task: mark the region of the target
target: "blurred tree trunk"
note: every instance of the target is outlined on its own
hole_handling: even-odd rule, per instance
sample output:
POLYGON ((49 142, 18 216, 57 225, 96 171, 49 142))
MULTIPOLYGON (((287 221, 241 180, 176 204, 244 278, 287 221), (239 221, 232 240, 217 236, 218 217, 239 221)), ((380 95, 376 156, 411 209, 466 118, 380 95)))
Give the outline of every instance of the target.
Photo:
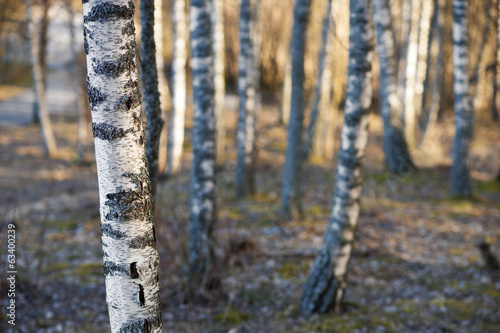
POLYGON ((453 38, 454 42, 453 47, 454 82, 453 87, 455 98, 454 109, 455 107, 455 134, 452 151, 452 162, 450 186, 452 195, 468 196, 472 195, 468 162, 469 147, 473 136, 473 110, 469 94, 469 81, 467 51, 468 43, 467 12, 468 4, 466 0, 453 0, 453 38))
POLYGON ((173 0, 173 18, 174 44, 172 70, 173 79, 172 80, 172 93, 173 107, 169 123, 167 157, 167 175, 170 176, 176 174, 180 171, 182 160, 182 151, 184 139, 185 109, 186 111, 186 62, 187 58, 186 41, 187 30, 186 5, 186 0, 173 0))
POLYGON ((223 163, 225 152, 225 127, 223 114, 225 101, 225 53, 224 30, 224 0, 211 0, 213 45, 214 63, 215 74, 214 79, 215 97, 214 106, 216 118, 216 136, 217 154, 216 154, 219 164, 223 163))
POLYGON ((81 83, 82 78, 79 74, 77 67, 78 55, 76 49, 75 31, 73 25, 75 14, 72 5, 71 0, 66 0, 65 4, 69 19, 68 23, 68 27, 70 34, 70 50, 71 58, 69 70, 74 90, 76 94, 76 104, 78 120, 77 149, 78 160, 81 164, 84 159, 84 148, 87 140, 88 132, 88 121, 86 113, 86 106, 84 102, 82 86, 81 83))
POLYGON ((427 72, 427 66, 429 55, 429 43, 431 32, 431 28, 434 9, 434 0, 422 0, 422 9, 419 26, 418 49, 418 56, 415 87, 415 99, 414 104, 416 109, 415 120, 415 132, 416 137, 419 132, 417 129, 419 129, 417 120, 420 116, 422 112, 422 105, 425 89, 424 85, 427 72))
POLYGON ((415 146, 416 138, 416 120, 415 97, 415 93, 417 73, 418 53, 419 22, 422 6, 422 0, 411 0, 411 12, 410 27, 408 39, 408 46, 405 72, 406 70, 405 77, 406 79, 404 92, 404 109, 403 113, 404 117, 404 125, 405 137, 408 145, 411 149, 415 146))
POLYGON ((289 48, 288 46, 288 51, 286 55, 284 73, 282 87, 282 98, 280 108, 280 123, 285 125, 289 125, 288 124, 290 117, 291 104, 292 88, 292 73, 291 40, 289 48))
POLYGON ((309 20, 310 12, 311 0, 295 0, 294 19, 291 42, 292 54, 292 89, 290 118, 288 126, 287 142, 283 175, 282 204, 282 214, 285 219, 291 219, 295 209, 300 216, 302 212, 300 201, 301 167, 303 156, 302 136, 303 132, 304 104, 304 83, 305 79, 304 64, 306 37, 306 31, 309 20))
POLYGON ((498 95, 500 91, 500 0, 496 0, 496 32, 496 36, 495 40, 496 42, 496 46, 495 57, 496 61, 493 67, 494 71, 493 94, 493 99, 491 113, 492 111, 492 119, 496 122, 498 122, 499 118, 498 114, 500 99, 498 95))
POLYGON ((28 36, 30 43, 30 54, 31 58, 34 83, 35 100, 39 110, 38 114, 40 122, 41 133, 45 154, 52 158, 57 156, 57 147, 49 115, 47 110, 45 85, 43 73, 44 73, 43 64, 41 63, 40 50, 40 41, 36 35, 37 27, 35 23, 35 17, 33 17, 31 6, 31 0, 26 0, 26 15, 28 36))
POLYGON ((172 109, 171 97, 165 73, 164 59, 163 55, 164 51, 163 34, 164 27, 163 26, 163 0, 155 0, 155 12, 154 16, 155 24, 154 30, 156 51, 156 60, 158 80, 158 90, 160 94, 160 104, 162 117, 164 124, 160 137, 160 144, 158 156, 158 170, 159 174, 165 174, 166 169, 167 155, 168 127, 165 125, 168 118, 169 113, 172 109))
POLYGON ((256 154, 256 123, 257 119, 256 115, 255 94, 256 90, 255 83, 255 72, 258 70, 255 67, 255 49, 254 39, 255 29, 254 17, 250 0, 240 0, 240 7, 239 32, 240 39, 239 70, 238 86, 239 96, 239 105, 237 135, 237 155, 236 178, 236 191, 238 197, 242 197, 249 193, 254 194, 254 181, 256 154))
MULTIPOLYGON (((40 19, 37 31, 33 31, 33 38, 38 39, 39 50, 37 55, 39 59, 41 70, 43 85, 46 86, 46 60, 48 41, 48 27, 50 22, 48 13, 51 5, 51 0, 40 0, 39 6, 41 9, 40 19)), ((39 124, 40 122, 40 108, 38 100, 35 98, 33 105, 32 123, 39 124)), ((36 81, 33 84, 33 90, 36 91, 36 81)))
POLYGON ((380 86, 381 112, 384 123, 384 131, 383 148, 385 157, 385 161, 389 171, 398 174, 406 172, 414 168, 408 149, 401 122, 401 104, 397 95, 397 64, 395 42, 395 38, 393 31, 390 9, 388 0, 374 0, 374 18, 377 36, 377 51, 380 67, 380 86))
POLYGON ((444 0, 437 0, 434 7, 434 12, 432 20, 431 31, 428 42, 429 55, 427 58, 426 76, 424 84, 424 91, 422 101, 422 108, 423 112, 420 118, 420 145, 425 145, 426 139, 434 135, 437 118, 439 112, 440 104, 441 83, 444 75, 443 66, 443 37, 442 39, 444 19, 443 17, 444 5, 444 0))
MULTIPOLYGON (((402 0, 401 15, 401 44, 399 48, 398 57, 398 97, 401 102, 402 112, 401 116, 404 117, 404 108, 405 106, 403 102, 404 101, 406 82, 406 72, 408 52, 409 38, 409 34, 411 26, 411 15, 412 11, 411 0, 402 0)), ((404 121, 404 118, 401 119, 404 121)))
POLYGON ((333 16, 331 0, 327 0, 326 9, 322 25, 322 44, 318 59, 318 71, 311 112, 309 125, 307 131, 307 138, 304 147, 304 158, 307 160, 311 153, 316 157, 322 158, 325 154, 326 140, 330 126, 331 101, 332 81, 332 69, 331 71, 333 49, 332 48, 334 32, 334 26, 331 21, 330 17, 333 16))
POLYGON ((106 2, 84 1, 84 45, 87 56, 88 92, 92 115, 100 198, 101 228, 107 301, 112 332, 163 332, 158 274, 159 256, 156 248, 155 229, 153 219, 151 190, 145 152, 145 134, 142 117, 140 82, 137 69, 135 31, 133 19, 134 8, 131 2, 124 0, 115 0, 106 2))
POLYGON ((156 58, 155 35, 155 20, 154 16, 155 12, 154 4, 155 0, 140 0, 140 7, 141 35, 141 77, 143 89, 143 96, 146 119, 146 154, 151 187, 151 194, 153 205, 153 212, 155 207, 157 190, 158 174, 158 162, 160 137, 164 122, 161 116, 160 95, 158 88, 158 79, 156 58))
POLYGON ((332 211, 324 237, 323 246, 315 261, 303 291, 300 306, 300 310, 304 316, 308 316, 315 312, 324 313, 332 307, 338 309, 343 297, 346 281, 346 274, 354 239, 354 233, 357 223, 360 209, 359 205, 362 183, 362 163, 368 138, 368 129, 372 99, 371 66, 373 59, 373 41, 370 20, 371 1, 362 1, 350 0, 350 34, 348 80, 346 95, 345 111, 337 169, 332 211))
POLYGON ((215 132, 214 101, 213 64, 211 40, 210 0, 191 0, 190 13, 190 37, 193 92, 193 112, 194 116, 192 140, 193 154, 191 173, 190 196, 190 214, 188 230, 189 234, 189 263, 191 275, 196 282, 201 282, 201 287, 207 287, 210 281, 214 255, 212 245, 212 230, 216 219, 215 200, 215 132))

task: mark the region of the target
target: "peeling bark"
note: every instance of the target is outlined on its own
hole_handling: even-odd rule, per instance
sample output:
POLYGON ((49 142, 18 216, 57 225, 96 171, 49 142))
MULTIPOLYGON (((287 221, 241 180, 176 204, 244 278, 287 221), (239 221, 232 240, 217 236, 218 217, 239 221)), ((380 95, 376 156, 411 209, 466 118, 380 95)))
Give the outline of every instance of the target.
POLYGON ((87 59, 89 103, 91 107, 99 186, 101 227, 107 302, 112 332, 163 332, 161 313, 158 270, 159 266, 159 256, 156 249, 155 230, 153 219, 151 189, 146 159, 145 144, 145 133, 141 112, 141 96, 135 51, 136 45, 133 19, 134 7, 132 1, 120 0, 107 1, 91 0, 83 3, 85 40, 87 59))
POLYGON ((362 1, 350 0, 350 35, 348 77, 344 123, 342 129, 334 194, 333 205, 327 228, 324 235, 323 246, 315 261, 304 288, 300 304, 300 309, 304 317, 316 312, 323 313, 332 308, 339 308, 345 289, 347 268, 351 255, 354 238, 354 233, 358 220, 360 207, 359 203, 362 187, 362 163, 368 139, 368 128, 370 115, 372 95, 372 82, 371 66, 373 59, 373 41, 370 22, 370 15, 371 1, 362 1))

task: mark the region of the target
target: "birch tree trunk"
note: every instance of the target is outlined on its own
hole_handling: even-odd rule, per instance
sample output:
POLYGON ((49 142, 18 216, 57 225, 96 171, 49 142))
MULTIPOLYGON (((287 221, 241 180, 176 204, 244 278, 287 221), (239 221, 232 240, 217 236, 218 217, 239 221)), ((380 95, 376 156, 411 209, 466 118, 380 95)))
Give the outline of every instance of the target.
POLYGON ((372 94, 372 79, 371 66, 373 59, 373 42, 370 21, 370 13, 371 1, 350 0, 350 33, 348 79, 346 95, 344 122, 341 133, 341 139, 334 194, 333 205, 327 228, 324 235, 323 246, 316 259, 304 288, 300 304, 300 309, 304 317, 316 312, 323 313, 333 307, 338 308, 343 296, 346 283, 346 274, 354 239, 354 232, 358 220, 360 207, 359 203, 362 186, 362 163, 368 139, 368 131, 372 94))
POLYGON ((85 104, 82 96, 81 79, 77 69, 77 61, 78 55, 76 49, 75 31, 74 30, 73 24, 75 16, 72 6, 71 0, 66 0, 65 4, 69 19, 68 23, 68 27, 70 34, 70 50, 71 58, 69 70, 74 90, 76 93, 76 105, 78 120, 77 149, 78 159, 80 163, 84 161, 84 148, 87 138, 87 128, 88 124, 86 115, 85 104))
POLYGON ((216 154, 219 164, 223 162, 225 151, 225 127, 223 114, 225 99, 225 69, 224 65, 225 57, 224 24, 224 0, 211 0, 212 18, 213 49, 215 74, 214 79, 215 95, 214 106, 216 118, 216 133, 217 154, 216 154))
POLYGON ((153 221, 151 191, 145 152, 145 133, 142 118, 140 83, 137 68, 135 30, 133 19, 134 7, 132 1, 122 0, 105 1, 99 0, 83 1, 84 22, 84 44, 87 60, 89 100, 92 112, 92 127, 94 136, 99 187, 101 224, 107 302, 112 332, 163 332, 161 313, 158 270, 159 266, 159 256, 156 248, 155 229, 153 221))
POLYGON ((237 155, 236 178, 236 191, 238 197, 242 197, 249 193, 253 193, 254 189, 255 155, 255 133, 254 128, 256 127, 255 100, 255 86, 254 77, 256 69, 254 59, 254 41, 252 37, 253 18, 250 0, 240 0, 239 39, 240 37, 240 52, 238 60, 239 74, 238 82, 239 100, 239 107, 237 133, 237 155))
POLYGON ((158 173, 164 175, 166 170, 168 135, 167 127, 165 124, 171 111, 172 107, 170 92, 165 73, 164 60, 163 55, 164 51, 163 36, 163 0, 155 0, 155 12, 154 16, 155 24, 154 31, 156 51, 156 60, 158 79, 158 90, 160 94, 160 105, 162 117, 164 124, 160 137, 160 144, 158 156, 158 173))
POLYGON ((290 117, 291 104, 292 88, 292 72, 291 39, 290 41, 290 45, 287 52, 286 56, 282 89, 282 97, 280 109, 280 124, 288 125, 290 117))
POLYGON ((158 88, 158 79, 156 58, 155 35, 155 20, 154 16, 155 12, 154 4, 155 0, 140 0, 140 7, 141 33, 141 75, 143 90, 143 95, 146 118, 146 153, 148 164, 148 169, 151 187, 151 195, 153 203, 153 212, 155 206, 157 189, 158 175, 158 167, 159 147, 160 137, 163 126, 163 120, 161 116, 160 99, 160 94, 158 88))
POLYGON ((189 264, 191 273, 195 280, 199 280, 204 288, 209 282, 213 260, 212 237, 212 230, 216 219, 215 202, 215 134, 214 99, 213 67, 211 36, 210 0, 191 0, 190 13, 190 36, 194 118, 192 139, 193 151, 193 156, 191 172, 190 195, 190 214, 188 230, 189 234, 189 264))
POLYGON ((304 83, 305 79, 304 66, 304 61, 306 37, 306 31, 309 20, 310 12, 311 0, 295 0, 294 19, 291 42, 292 54, 292 89, 290 118, 288 127, 287 142, 285 157, 285 163, 283 175, 282 204, 282 214, 285 219, 291 219, 295 209, 301 215, 300 193, 301 175, 300 175, 303 156, 302 152, 303 148, 302 144, 304 109, 304 83))
POLYGON ((453 40, 453 62, 454 68, 453 72, 454 80, 453 89, 455 97, 454 103, 455 113, 455 134, 452 151, 452 162, 450 186, 452 195, 471 196, 472 194, 468 162, 469 147, 473 136, 473 111, 469 94, 469 81, 467 51, 468 42, 467 13, 468 4, 466 0, 453 0, 453 24, 452 28, 453 40))
POLYGON ((380 67, 380 98, 381 112, 384 124, 384 132, 383 147, 386 164, 390 172, 400 174, 411 170, 414 166, 409 153, 401 122, 401 104, 398 98, 397 91, 397 66, 395 42, 395 37, 393 32, 392 21, 388 0, 373 0, 374 14, 374 20, 376 28, 377 38, 377 51, 380 67))
POLYGON ((494 68, 493 96, 492 107, 491 111, 492 113, 492 117, 495 122, 498 122, 499 118, 498 113, 499 108, 498 104, 500 103, 500 96, 497 95, 500 93, 500 0, 496 0, 496 50, 495 54, 496 62, 494 68))
POLYGON ((31 0, 26 0, 26 15, 28 36, 30 43, 30 54, 32 65, 32 71, 34 82, 35 101, 39 109, 39 115, 41 133, 44 150, 46 155, 52 158, 57 156, 57 147, 50 119, 47 108, 45 85, 43 75, 43 67, 40 60, 40 47, 39 40, 36 36, 37 29, 34 18, 31 11, 31 0))
POLYGON ((311 152, 316 156, 320 157, 324 155, 325 140, 329 126, 327 113, 330 112, 332 81, 332 73, 331 69, 332 55, 333 25, 330 18, 333 14, 332 9, 332 0, 327 0, 326 9, 322 25, 322 44, 318 59, 318 74, 314 94, 313 105, 311 111, 310 120, 307 132, 307 137, 304 149, 304 159, 308 158, 311 152))
POLYGON ((417 72, 418 52, 418 44, 419 20, 421 12, 421 0, 411 0, 411 21, 407 54, 405 79, 406 78, 404 94, 404 128, 406 141, 409 147, 415 147, 416 141, 416 120, 415 97, 415 92, 417 72))
POLYGON ((173 0, 173 19, 174 41, 172 72, 173 77, 172 81, 173 105, 169 124, 167 156, 167 175, 170 176, 176 174, 180 171, 182 160, 182 151, 184 139, 185 109, 186 111, 186 61, 187 57, 186 44, 187 27, 186 14, 186 0, 173 0))

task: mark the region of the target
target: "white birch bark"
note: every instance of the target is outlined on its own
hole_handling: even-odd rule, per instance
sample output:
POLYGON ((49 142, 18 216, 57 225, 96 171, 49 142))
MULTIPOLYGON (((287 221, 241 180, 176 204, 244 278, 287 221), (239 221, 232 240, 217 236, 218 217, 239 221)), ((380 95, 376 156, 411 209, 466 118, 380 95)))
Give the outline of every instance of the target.
POLYGON ((34 86, 35 100, 38 107, 41 133, 44 150, 46 155, 52 158, 57 156, 57 147, 47 107, 46 98, 45 83, 43 77, 43 67, 40 60, 40 47, 39 40, 36 36, 37 27, 35 23, 35 19, 32 14, 31 0, 25 0, 26 6, 26 16, 28 37, 30 42, 30 54, 32 66, 32 71, 34 82, 34 86))
POLYGON ((415 146, 416 138, 416 120, 415 97, 415 90, 418 56, 418 43, 419 19, 421 11, 421 0, 411 0, 411 20, 408 45, 406 65, 404 99, 404 126, 405 136, 408 146, 412 148, 415 146))
POLYGON ((373 0, 374 7, 374 11, 373 15, 376 28, 377 38, 377 51, 380 67, 380 86, 379 84, 381 113, 384 124, 384 131, 383 148, 386 165, 390 172, 400 174, 407 172, 415 167, 410 157, 401 122, 401 103, 398 98, 397 91, 397 66, 395 38, 393 31, 392 22, 388 0, 373 0))
MULTIPOLYGON (((158 90, 160 94, 160 101, 161 113, 164 124, 167 124, 168 116, 172 108, 171 97, 165 73, 165 68, 163 55, 164 51, 163 35, 163 0, 155 0, 154 4, 155 8, 154 20, 155 20, 154 32, 156 49, 156 60, 158 79, 158 90)), ((158 171, 160 175, 165 174, 166 170, 168 135, 168 126, 164 125, 161 133, 158 160, 158 171)))
POLYGON ((327 0, 326 9, 322 25, 322 46, 318 58, 318 74, 314 94, 309 124, 307 131, 307 137, 304 149, 304 158, 307 159, 311 152, 314 156, 321 157, 325 155, 325 141, 330 125, 330 118, 328 114, 330 111, 332 83, 332 73, 331 68, 333 51, 332 47, 334 34, 333 27, 330 17, 333 16, 332 5, 332 0, 327 0))
POLYGON ((186 108, 186 61, 187 57, 186 44, 187 29, 186 6, 186 0, 173 0, 173 18, 174 44, 172 70, 172 103, 173 107, 170 118, 168 136, 167 161, 167 175, 170 176, 176 174, 180 171, 182 159, 182 151, 184 139, 185 112, 186 108))
POLYGON ((145 153, 145 134, 142 116, 140 83, 137 68, 135 30, 133 19, 134 7, 133 2, 125 0, 95 1, 83 0, 84 26, 84 45, 87 56, 88 92, 92 113, 92 124, 95 146, 99 186, 101 225, 107 302, 112 332, 163 332, 161 314, 158 269, 159 257, 156 247, 155 230, 153 222, 151 193, 145 153))
POLYGON ((324 235, 323 246, 315 261, 303 291, 300 305, 300 309, 304 317, 316 312, 323 313, 333 307, 337 309, 342 300, 346 283, 347 268, 351 255, 354 238, 354 233, 358 220, 360 208, 359 202, 362 188, 362 163, 368 139, 368 128, 371 108, 372 92, 372 82, 371 66, 373 59, 373 41, 370 20, 371 0, 364 1, 350 0, 350 36, 348 78, 344 118, 336 176, 333 205, 327 228, 324 235))
POLYGON ((192 136, 193 156, 191 172, 190 195, 190 214, 188 230, 189 261, 190 271, 195 283, 200 282, 202 287, 206 287, 210 282, 213 257, 212 240, 212 230, 216 220, 215 199, 215 139, 216 123, 214 115, 214 103, 213 62, 211 42, 210 0, 191 0, 190 13, 190 38, 193 91, 193 132, 192 136))
POLYGON ((304 64, 306 37, 306 29, 309 21, 310 13, 311 0, 295 0, 294 20, 291 43, 292 55, 292 87, 290 119, 288 124, 287 143, 285 155, 285 162, 283 174, 282 201, 281 211, 284 218, 291 219, 296 211, 301 216, 301 206, 300 202, 301 198, 300 188, 301 180, 301 168, 303 157, 302 137, 303 133, 304 105, 304 85, 305 77, 304 64))
POLYGON ((414 104, 416 108, 416 118, 417 120, 423 110, 421 109, 424 91, 424 82, 426 77, 429 52, 429 40, 432 17, 434 6, 434 0, 422 0, 422 9, 419 27, 418 50, 418 57, 416 73, 415 92, 415 100, 414 104))
POLYGON ((240 50, 238 61, 239 75, 238 80, 239 104, 237 135, 237 155, 236 178, 236 188, 237 196, 242 197, 248 193, 252 193, 254 188, 255 138, 256 117, 255 110, 255 80, 254 41, 252 28, 253 24, 251 0, 240 0, 240 11, 239 28, 240 50))
POLYGON ((454 118, 455 122, 455 134, 452 151, 452 163, 450 185, 452 195, 468 196, 472 196, 472 189, 470 179, 468 160, 469 150, 473 135, 473 110, 469 94, 469 86, 468 63, 467 51, 468 43, 467 14, 468 3, 466 0, 453 0, 453 24, 452 28, 453 42, 453 64, 454 68, 453 73, 454 80, 453 87, 455 98, 454 102, 455 114, 454 118))
POLYGON ((225 126, 223 114, 224 109, 225 97, 225 52, 224 29, 224 0, 211 0, 212 18, 213 49, 215 74, 214 78, 215 92, 214 110, 215 108, 217 135, 216 133, 217 156, 219 165, 223 162, 224 158, 226 142, 225 137, 225 126))

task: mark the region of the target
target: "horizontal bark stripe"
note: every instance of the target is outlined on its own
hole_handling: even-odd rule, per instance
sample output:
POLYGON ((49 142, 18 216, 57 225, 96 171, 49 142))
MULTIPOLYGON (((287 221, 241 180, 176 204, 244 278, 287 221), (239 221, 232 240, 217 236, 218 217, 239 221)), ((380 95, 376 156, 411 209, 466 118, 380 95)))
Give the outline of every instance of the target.
POLYGON ((94 138, 98 138, 102 140, 109 140, 107 141, 123 138, 129 131, 130 130, 125 130, 109 124, 103 123, 92 123, 92 130, 94 138))
POLYGON ((87 79, 87 88, 90 105, 92 107, 94 107, 100 104, 106 100, 106 95, 99 90, 99 89, 95 87, 90 84, 88 78, 87 79))
POLYGON ((153 332, 153 330, 158 328, 161 324, 161 318, 158 316, 149 316, 151 317, 128 321, 123 324, 118 331, 118 333, 148 333, 153 332))
POLYGON ((106 195, 106 200, 104 204, 109 207, 109 211, 105 217, 107 220, 120 221, 120 222, 134 220, 140 220, 145 219, 151 204, 150 199, 144 199, 144 196, 139 191, 129 190, 121 190, 114 193, 110 193, 106 195))
POLYGON ((109 78, 116 78, 123 74, 123 73, 132 71, 135 67, 135 51, 131 46, 128 51, 118 57, 118 59, 111 61, 100 61, 94 57, 92 60, 92 66, 95 73, 99 75, 103 75, 109 78))
POLYGON ((128 6, 122 6, 113 4, 109 2, 105 2, 92 7, 91 11, 86 15, 84 17, 84 23, 95 22, 104 23, 112 20, 125 19, 129 20, 133 18, 134 12, 134 5, 132 1, 129 1, 128 6))

